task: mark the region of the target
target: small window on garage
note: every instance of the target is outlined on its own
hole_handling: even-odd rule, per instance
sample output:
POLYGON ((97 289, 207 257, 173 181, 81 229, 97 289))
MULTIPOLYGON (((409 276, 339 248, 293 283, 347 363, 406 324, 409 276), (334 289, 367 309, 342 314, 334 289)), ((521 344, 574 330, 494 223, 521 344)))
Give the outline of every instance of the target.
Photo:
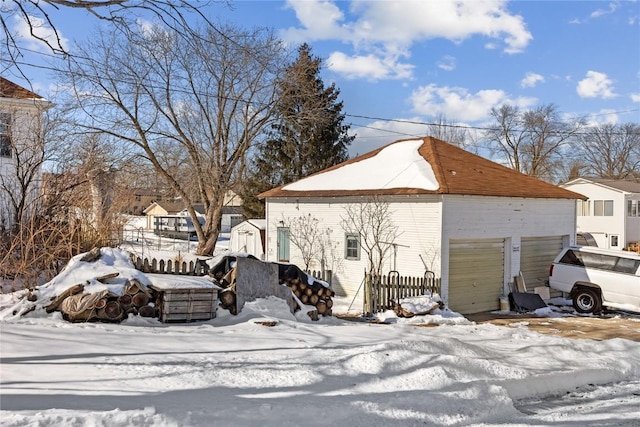
POLYGON ((350 260, 360 260, 360 250, 359 235, 355 234, 347 233, 345 236, 345 259, 350 260))

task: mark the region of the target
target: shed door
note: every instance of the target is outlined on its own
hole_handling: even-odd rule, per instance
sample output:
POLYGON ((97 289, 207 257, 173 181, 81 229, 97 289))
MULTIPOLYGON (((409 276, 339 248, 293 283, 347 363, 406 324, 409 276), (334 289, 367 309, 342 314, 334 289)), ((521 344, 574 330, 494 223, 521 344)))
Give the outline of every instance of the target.
POLYGON ((549 277, 549 268, 554 259, 563 248, 563 236, 547 236, 545 237, 523 237, 521 240, 520 270, 524 278, 527 289, 531 293, 536 286, 544 286, 549 277))
POLYGON ((451 310, 464 314, 468 314, 499 309, 499 298, 503 294, 504 276, 504 239, 481 239, 479 240, 451 240, 449 252, 449 278, 448 305, 451 310))
POLYGON ((278 261, 284 262, 288 262, 290 257, 289 244, 290 244, 289 237, 289 227, 277 227, 277 249, 278 261))

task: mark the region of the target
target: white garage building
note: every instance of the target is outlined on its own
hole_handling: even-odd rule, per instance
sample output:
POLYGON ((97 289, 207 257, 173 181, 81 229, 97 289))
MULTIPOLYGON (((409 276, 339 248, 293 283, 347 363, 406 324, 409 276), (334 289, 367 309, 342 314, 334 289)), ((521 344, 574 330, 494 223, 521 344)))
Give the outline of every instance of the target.
POLYGON ((375 198, 388 204, 393 224, 398 227, 397 237, 392 243, 393 249, 385 264, 403 276, 423 277, 426 266, 441 279, 441 295, 451 309, 461 313, 472 313, 498 309, 500 296, 508 293, 510 284, 521 270, 529 287, 542 285, 547 278, 549 265, 562 246, 575 243, 576 217, 576 201, 584 196, 522 174, 435 138, 426 138, 401 140, 298 181, 260 194, 266 201, 266 259, 270 261, 287 261, 303 266, 301 252, 290 241, 290 226, 296 218, 306 215, 317 219, 317 226, 331 241, 333 250, 324 250, 323 259, 313 259, 310 269, 318 269, 323 265, 334 272, 332 283, 337 293, 356 298, 360 297, 367 261, 359 246, 359 237, 345 233, 340 221, 349 205, 368 203, 375 198))

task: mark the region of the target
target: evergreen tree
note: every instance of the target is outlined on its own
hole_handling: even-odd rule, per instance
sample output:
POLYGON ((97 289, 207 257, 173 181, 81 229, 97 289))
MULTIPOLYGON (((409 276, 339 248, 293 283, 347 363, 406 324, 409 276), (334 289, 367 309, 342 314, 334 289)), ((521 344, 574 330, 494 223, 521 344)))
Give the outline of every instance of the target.
POLYGON ((259 147, 254 165, 247 178, 242 193, 244 203, 243 210, 245 217, 258 218, 264 217, 264 206, 255 196, 263 191, 295 181, 348 159, 348 148, 355 137, 347 134, 351 126, 343 124, 345 116, 342 112, 343 104, 338 98, 340 92, 333 83, 327 88, 319 76, 321 69, 321 59, 312 55, 310 45, 304 44, 298 48, 298 57, 286 70, 283 77, 279 82, 279 100, 277 106, 277 119, 271 128, 267 140, 259 147))

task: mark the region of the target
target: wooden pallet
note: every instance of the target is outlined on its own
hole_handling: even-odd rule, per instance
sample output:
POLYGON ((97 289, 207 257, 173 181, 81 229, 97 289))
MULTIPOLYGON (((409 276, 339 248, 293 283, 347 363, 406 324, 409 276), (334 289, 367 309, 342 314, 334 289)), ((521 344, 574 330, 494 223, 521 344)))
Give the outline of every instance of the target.
POLYGON ((151 288, 159 292, 158 297, 159 318, 163 322, 187 322, 201 320, 209 320, 215 318, 216 314, 217 300, 217 296, 218 290, 214 288, 191 288, 161 289, 155 288, 152 284, 151 288))

